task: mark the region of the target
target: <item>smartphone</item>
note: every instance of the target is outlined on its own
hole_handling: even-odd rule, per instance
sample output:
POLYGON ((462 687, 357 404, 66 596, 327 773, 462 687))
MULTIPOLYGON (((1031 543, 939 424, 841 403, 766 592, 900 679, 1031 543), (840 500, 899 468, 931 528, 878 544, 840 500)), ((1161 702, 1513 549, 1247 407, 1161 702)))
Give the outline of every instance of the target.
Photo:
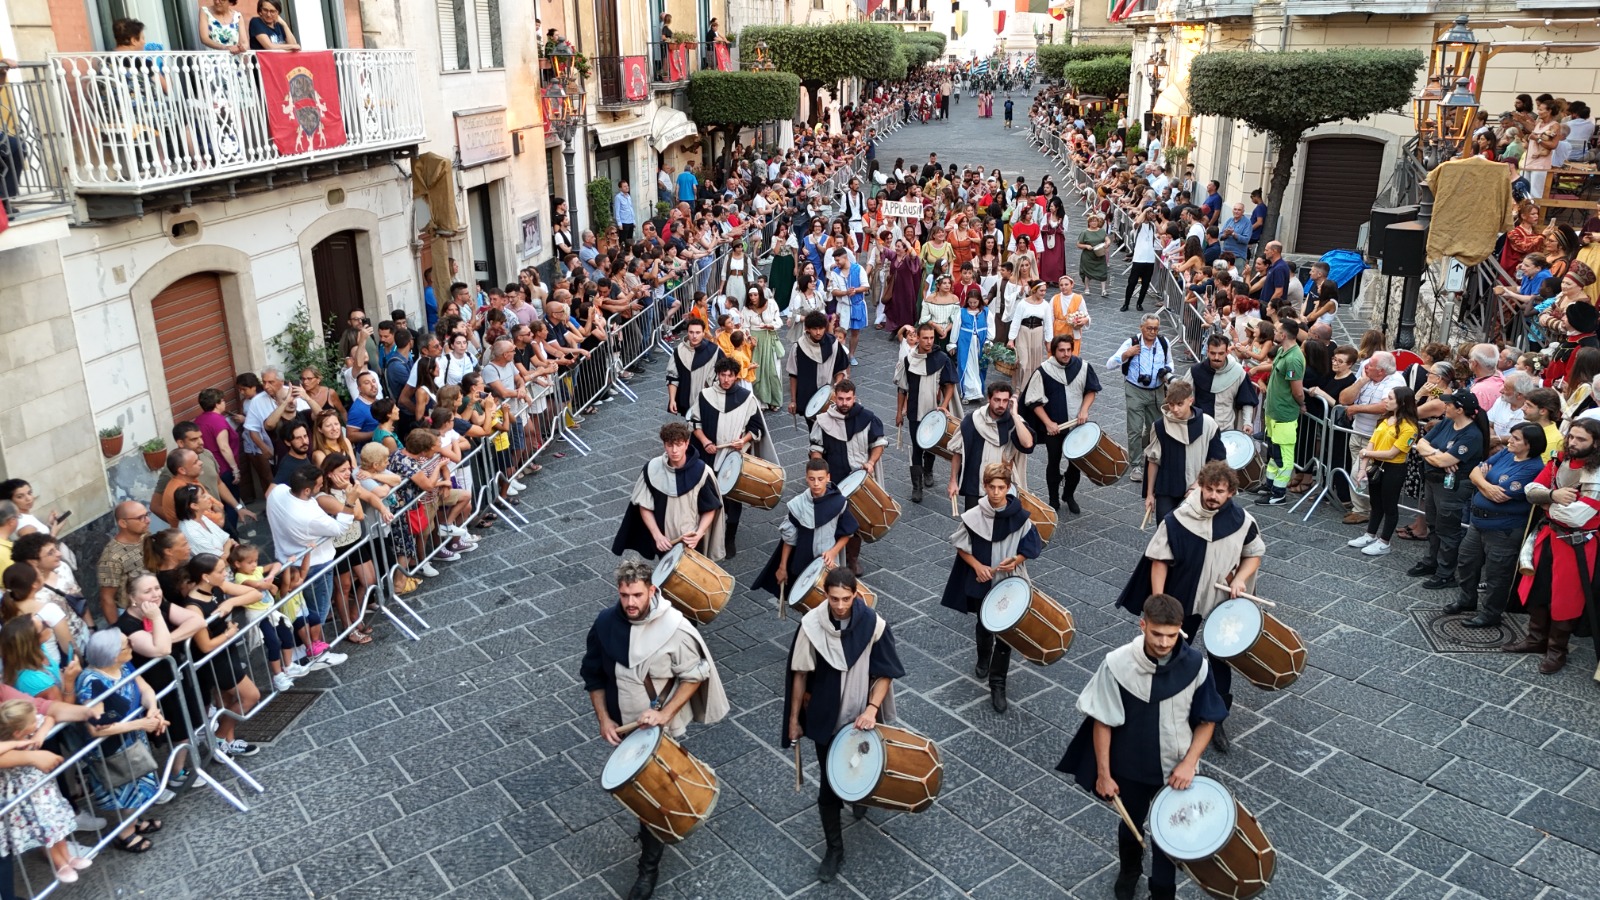
POLYGON ((64 522, 72 515, 72 511, 70 509, 57 514, 56 519, 57 523, 64 522))

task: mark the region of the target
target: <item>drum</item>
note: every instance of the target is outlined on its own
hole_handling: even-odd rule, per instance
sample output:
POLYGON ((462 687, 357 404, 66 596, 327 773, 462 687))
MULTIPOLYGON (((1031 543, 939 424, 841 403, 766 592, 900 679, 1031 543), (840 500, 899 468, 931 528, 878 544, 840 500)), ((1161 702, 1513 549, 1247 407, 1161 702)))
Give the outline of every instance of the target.
POLYGON ((1224 445, 1226 463, 1238 473, 1241 490, 1251 490, 1258 486, 1264 477, 1265 471, 1265 455, 1262 449, 1249 435, 1236 430, 1223 431, 1219 438, 1224 445))
MULTIPOLYGON (((792 607, 802 611, 808 611, 825 602, 826 594, 823 584, 827 571, 824 560, 819 556, 803 571, 794 584, 789 586, 788 601, 792 607)), ((874 592, 858 579, 857 583, 858 593, 869 607, 875 607, 876 597, 874 592)))
POLYGON ((614 749, 601 773, 601 787, 614 796, 663 842, 674 843, 681 841, 714 811, 721 787, 713 769, 688 753, 659 727, 644 727, 631 733, 614 749))
POLYGON ((804 409, 804 415, 807 420, 813 419, 827 410, 832 405, 832 385, 824 385, 815 392, 808 400, 804 409))
POLYGON ((706 556, 682 544, 677 544, 658 561, 652 576, 652 582, 673 605, 698 624, 707 624, 719 613, 730 597, 735 584, 734 578, 706 556))
POLYGON ((1063 455, 1095 484, 1104 486, 1115 483, 1124 473, 1128 466, 1126 450, 1118 444, 1095 423, 1088 422, 1070 430, 1063 442, 1063 455))
POLYGON ((1250 600, 1236 597, 1219 605, 1206 617, 1203 629, 1205 649, 1209 654, 1221 658, 1253 684, 1264 690, 1281 690, 1295 682, 1304 671, 1307 650, 1299 635, 1294 630, 1250 600))
POLYGON ((884 809, 920 812, 932 804, 941 789, 942 764, 938 748, 932 740, 910 731, 881 724, 869 731, 858 730, 852 723, 835 734, 825 763, 828 777, 836 793, 845 801, 884 809))
POLYGON ((725 448, 716 455, 715 469, 719 490, 725 498, 763 509, 773 509, 779 502, 783 492, 785 480, 783 468, 757 456, 725 448))
POLYGON ((864 470, 855 470, 837 487, 847 502, 848 508, 857 520, 859 527, 858 534, 865 542, 876 542, 885 536, 901 515, 901 506, 864 470))
POLYGON ((949 443, 959 429, 959 419, 949 416, 941 410, 932 410, 922 417, 916 426, 915 441, 917 447, 929 451, 942 458, 951 459, 953 455, 948 448, 949 443))
POLYGON ((1075 632, 1072 616, 1051 598, 1035 589, 1024 577, 1010 576, 997 581, 983 599, 979 612, 979 621, 984 628, 995 634, 1031 662, 1043 666, 1059 660, 1071 645, 1075 632))
POLYGON ((1186 870, 1209 895, 1226 900, 1245 900, 1265 890, 1274 875, 1276 852, 1255 818, 1220 782, 1205 776, 1195 776, 1189 789, 1181 791, 1165 786, 1155 797, 1150 808, 1148 833, 1158 847, 1186 870))
POLYGON ((1042 541, 1048 544, 1058 524, 1058 517, 1054 510, 1039 497, 1025 490, 1018 490, 1018 497, 1021 504, 1028 513, 1030 519, 1039 532, 1042 541))

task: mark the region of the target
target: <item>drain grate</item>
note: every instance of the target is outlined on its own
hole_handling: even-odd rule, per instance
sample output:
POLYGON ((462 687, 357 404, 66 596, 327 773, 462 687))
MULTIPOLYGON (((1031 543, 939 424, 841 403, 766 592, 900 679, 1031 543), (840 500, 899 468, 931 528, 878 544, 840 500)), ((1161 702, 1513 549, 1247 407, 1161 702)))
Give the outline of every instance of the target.
POLYGON ((270 705, 260 711, 250 720, 236 723, 236 738, 252 743, 270 743, 283 734, 325 691, 319 690, 290 690, 279 694, 270 705))
POLYGON ((1499 627, 1473 629, 1464 627, 1463 623, 1476 613, 1448 614, 1436 609, 1414 609, 1409 612, 1434 651, 1440 653, 1470 653, 1497 652, 1501 645, 1521 639, 1525 633, 1524 626, 1508 616, 1503 618, 1499 627))

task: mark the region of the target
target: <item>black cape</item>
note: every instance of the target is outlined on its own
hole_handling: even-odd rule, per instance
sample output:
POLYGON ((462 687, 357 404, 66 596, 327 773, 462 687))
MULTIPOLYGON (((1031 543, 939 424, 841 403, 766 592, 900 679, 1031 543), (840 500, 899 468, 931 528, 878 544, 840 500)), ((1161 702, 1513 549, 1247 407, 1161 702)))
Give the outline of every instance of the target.
MULTIPOLYGON (((801 703, 800 719, 803 735, 821 747, 830 743, 835 733, 834 725, 839 715, 843 673, 833 668, 819 655, 817 668, 807 675, 804 698, 796 698, 793 694, 792 670, 786 668, 784 678, 785 700, 780 726, 780 746, 786 750, 790 745, 788 725, 795 703, 801 703)), ((905 671, 897 652, 891 626, 886 626, 882 637, 874 643, 872 637, 876 629, 877 615, 858 595, 852 609, 849 626, 845 630, 843 642, 847 663, 852 665, 871 647, 868 669, 870 679, 904 677, 905 671)), ((796 640, 792 638, 789 653, 791 658, 796 640)))
MULTIPOLYGON (((992 550, 993 544, 1018 531, 1030 529, 1019 541, 1017 552, 1029 560, 1038 558, 1043 549, 1042 541, 1027 512, 1015 496, 1010 496, 1006 508, 996 513, 992 540, 985 540, 968 528, 974 558, 984 565, 993 565, 992 550)), ((974 570, 957 555, 953 563, 941 600, 942 606, 964 613, 976 613, 980 609, 982 601, 997 579, 993 577, 989 583, 978 583, 974 570)), ((967 527, 963 521, 961 527, 967 527)))
MULTIPOLYGON (((1193 615, 1194 600, 1200 588, 1199 579, 1210 543, 1184 528, 1174 511, 1165 518, 1167 539, 1175 558, 1169 562, 1164 592, 1180 600, 1186 616, 1193 615)), ((1144 602, 1151 594, 1151 559, 1145 555, 1140 560, 1115 604, 1138 616, 1142 614, 1144 602)), ((1212 539, 1220 539, 1235 533, 1247 523, 1244 510, 1231 500, 1212 519, 1212 539)), ((1254 539, 1257 526, 1251 523, 1252 532, 1246 535, 1246 544, 1254 539)))
MULTIPOLYGON (((814 522, 834 524, 834 542, 840 537, 854 535, 859 529, 859 524, 848 508, 847 501, 831 483, 822 498, 813 500, 814 522)), ((797 533, 796 542, 791 551, 787 567, 787 582, 791 591, 795 589, 796 578, 816 559, 812 554, 814 544, 813 537, 814 529, 806 528, 794 522, 797 533)), ((765 591, 775 596, 781 596, 780 586, 775 578, 783 545, 780 541, 752 585, 752 589, 765 591)))
MULTIPOLYGON (((628 550, 633 550, 646 559, 656 559, 659 555, 652 536, 642 519, 643 510, 636 504, 629 503, 611 548, 615 555, 621 556, 628 550)), ((674 471, 676 481, 674 497, 681 496, 693 488, 707 468, 707 464, 698 456, 691 454, 686 457, 684 466, 674 471)), ((696 509, 702 513, 722 508, 723 503, 713 476, 700 483, 696 509)), ((651 512, 659 529, 665 530, 666 506, 669 496, 658 490, 645 475, 645 483, 653 498, 655 508, 651 512)))

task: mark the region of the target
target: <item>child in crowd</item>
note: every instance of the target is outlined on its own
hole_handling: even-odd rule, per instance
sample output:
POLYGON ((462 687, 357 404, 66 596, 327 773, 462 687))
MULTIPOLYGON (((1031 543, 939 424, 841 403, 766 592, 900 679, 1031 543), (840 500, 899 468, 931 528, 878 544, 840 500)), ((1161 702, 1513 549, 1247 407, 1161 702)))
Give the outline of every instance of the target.
MULTIPOLYGON (((263 620, 259 628, 274 688, 281 691, 291 688, 294 680, 310 672, 307 667, 294 662, 296 644, 291 622, 298 618, 302 603, 299 597, 292 598, 279 609, 273 609, 282 590, 277 580, 284 567, 275 561, 269 566, 261 566, 259 548, 246 543, 236 543, 228 554, 228 563, 234 583, 261 591, 260 599, 244 608, 248 624, 263 620)), ((295 572, 302 582, 309 566, 309 554, 295 572)), ((291 574, 288 579, 294 580, 297 575, 291 574)))
POLYGON ((72 855, 68 840, 77 827, 75 813, 52 780, 35 764, 40 753, 59 764, 60 756, 37 749, 55 724, 51 717, 38 715, 32 703, 25 700, 11 700, 0 704, 0 806, 9 806, 9 811, 0 821, 0 853, 15 859, 28 850, 46 847, 57 879, 66 885, 78 881, 77 872, 91 866, 92 860, 72 855), (46 782, 18 803, 19 799, 38 781, 46 782))

